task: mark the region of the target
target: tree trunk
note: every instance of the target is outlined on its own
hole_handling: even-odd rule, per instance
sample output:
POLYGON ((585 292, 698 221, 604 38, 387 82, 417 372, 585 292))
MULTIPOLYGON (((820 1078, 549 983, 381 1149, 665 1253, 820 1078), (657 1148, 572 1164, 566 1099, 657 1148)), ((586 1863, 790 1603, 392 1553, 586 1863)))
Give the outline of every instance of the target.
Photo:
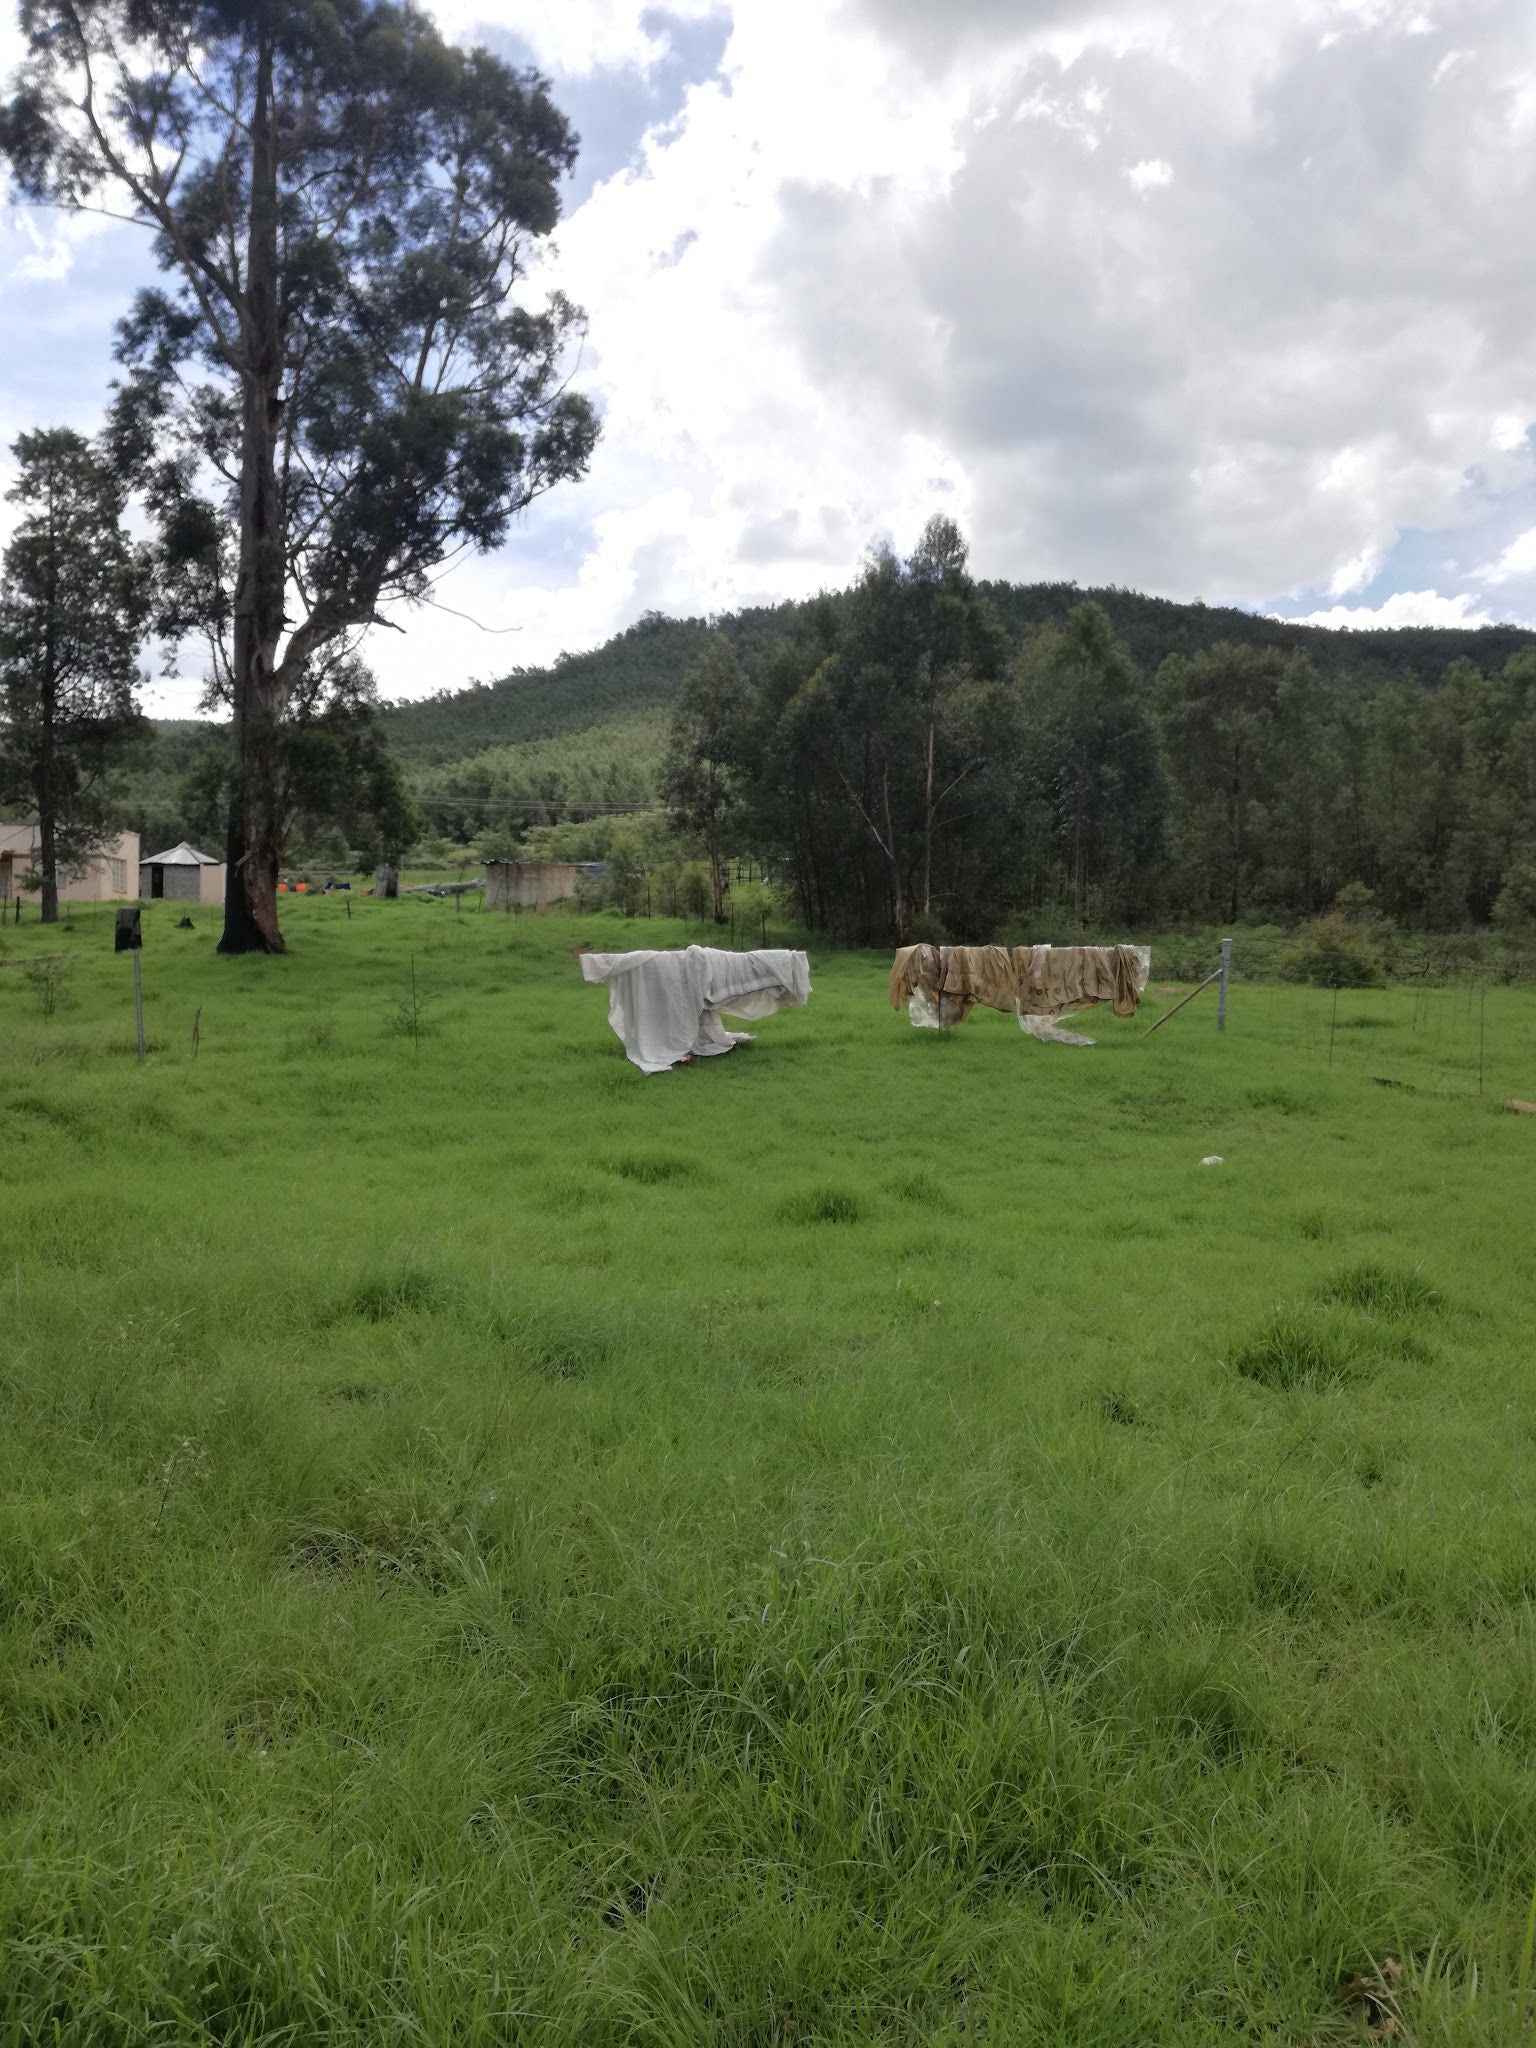
POLYGON ((59 593, 58 586, 59 554, 55 521, 54 472, 50 470, 49 493, 49 539, 44 646, 44 670, 40 695, 40 724, 36 790, 39 822, 40 918, 43 924, 58 923, 58 892, 56 872, 56 795, 54 777, 55 724, 58 707, 58 682, 56 644, 59 593))
POLYGON ((44 924, 58 923, 58 892, 55 868, 56 833, 51 801, 41 810, 39 833, 39 862, 41 874, 41 902, 40 921, 44 924))
POLYGON ((278 285, 277 147, 274 122, 272 37, 265 32, 259 44, 252 117, 251 195, 245 303, 240 496, 240 554, 234 604, 232 740, 233 754, 224 931, 217 950, 224 953, 283 952, 276 902, 281 830, 278 800, 283 703, 276 656, 284 622, 285 558, 276 456, 283 365, 278 285))
POLYGON ((713 920, 717 926, 727 922, 724 904, 724 868, 721 855, 717 847, 711 844, 708 851, 713 907, 713 920))
POLYGON ((935 724, 930 719, 925 735, 924 844, 924 857, 922 883, 922 910, 925 915, 931 913, 931 879, 934 826, 935 724))
POLYGON ((1228 916, 1230 922, 1235 923, 1239 916, 1241 845, 1241 742, 1234 745, 1230 786, 1230 884, 1228 916))

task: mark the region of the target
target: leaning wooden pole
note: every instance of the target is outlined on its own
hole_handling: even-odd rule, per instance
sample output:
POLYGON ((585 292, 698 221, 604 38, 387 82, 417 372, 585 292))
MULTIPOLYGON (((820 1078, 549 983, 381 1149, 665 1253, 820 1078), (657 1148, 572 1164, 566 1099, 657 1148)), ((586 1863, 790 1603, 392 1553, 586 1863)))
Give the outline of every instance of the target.
POLYGON ((1223 968, 1218 968, 1189 993, 1148 1027, 1144 1035, 1150 1035, 1175 1015, 1207 987, 1222 978, 1223 968))

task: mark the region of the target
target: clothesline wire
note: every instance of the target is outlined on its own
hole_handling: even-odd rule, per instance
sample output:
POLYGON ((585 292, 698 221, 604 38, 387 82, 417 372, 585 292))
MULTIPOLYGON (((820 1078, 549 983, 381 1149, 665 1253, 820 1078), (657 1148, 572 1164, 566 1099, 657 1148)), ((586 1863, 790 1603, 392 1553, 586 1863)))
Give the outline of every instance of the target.
POLYGON ((639 814, 658 810, 660 806, 654 803, 613 803, 570 797, 546 798, 512 798, 466 797, 429 791, 416 787, 411 790, 418 801, 438 807, 524 811, 554 809, 575 810, 603 814, 639 814))

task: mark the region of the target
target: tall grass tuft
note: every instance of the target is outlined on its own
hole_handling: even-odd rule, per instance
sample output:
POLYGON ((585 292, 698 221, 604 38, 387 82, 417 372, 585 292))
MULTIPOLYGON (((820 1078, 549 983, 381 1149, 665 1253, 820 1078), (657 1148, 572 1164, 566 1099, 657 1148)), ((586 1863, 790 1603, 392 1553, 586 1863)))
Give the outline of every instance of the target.
POLYGON ((1280 1390, 1345 1384, 1369 1375, 1373 1362, 1369 1344, 1347 1321, 1302 1309, 1279 1307, 1256 1333, 1233 1347, 1228 1361, 1243 1378, 1280 1390))
POLYGON ((1319 1291, 1321 1300, 1354 1308, 1368 1315, 1398 1320, 1441 1307, 1442 1296, 1425 1278, 1420 1267, 1391 1267, 1373 1259, 1340 1271, 1319 1291))

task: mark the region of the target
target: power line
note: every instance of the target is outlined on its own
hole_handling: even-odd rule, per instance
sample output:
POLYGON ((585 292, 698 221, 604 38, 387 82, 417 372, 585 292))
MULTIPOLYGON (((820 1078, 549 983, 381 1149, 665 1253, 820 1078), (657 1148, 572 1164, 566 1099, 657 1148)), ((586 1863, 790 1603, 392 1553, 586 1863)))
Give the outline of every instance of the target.
POLYGON ((411 793, 421 803, 443 807, 506 810, 576 809, 601 814, 634 814, 651 812, 663 808, 658 802, 612 803, 572 796, 519 798, 473 797, 413 788, 411 793))

